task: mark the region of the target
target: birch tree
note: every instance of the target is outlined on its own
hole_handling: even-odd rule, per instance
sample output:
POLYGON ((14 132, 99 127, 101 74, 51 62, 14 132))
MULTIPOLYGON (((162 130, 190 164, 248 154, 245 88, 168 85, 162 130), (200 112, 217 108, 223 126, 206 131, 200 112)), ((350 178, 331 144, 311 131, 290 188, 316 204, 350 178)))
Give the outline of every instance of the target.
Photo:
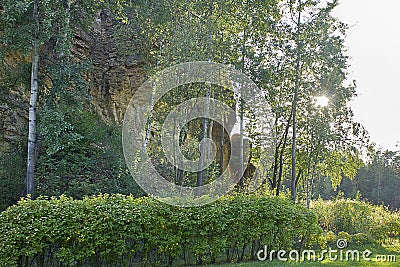
POLYGON ((34 174, 35 164, 36 156, 35 158, 36 144, 36 106, 38 94, 38 75, 39 53, 38 47, 39 45, 39 17, 38 12, 39 4, 39 0, 34 0, 33 5, 33 18, 35 26, 34 25, 33 38, 32 60, 31 81, 30 101, 29 110, 29 119, 28 142, 27 162, 26 183, 26 192, 29 197, 34 198, 34 174))

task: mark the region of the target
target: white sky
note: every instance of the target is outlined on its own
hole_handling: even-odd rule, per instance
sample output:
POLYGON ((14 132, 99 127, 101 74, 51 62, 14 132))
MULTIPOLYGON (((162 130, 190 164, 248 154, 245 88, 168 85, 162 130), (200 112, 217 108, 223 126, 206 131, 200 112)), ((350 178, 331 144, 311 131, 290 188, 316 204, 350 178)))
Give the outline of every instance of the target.
POLYGON ((356 120, 362 123, 370 133, 372 141, 382 148, 394 150, 400 141, 400 85, 399 81, 400 75, 400 0, 341 0, 334 14, 343 21, 350 25, 346 42, 348 49, 348 54, 351 58, 350 80, 356 79, 358 96, 351 104, 354 111, 356 120))

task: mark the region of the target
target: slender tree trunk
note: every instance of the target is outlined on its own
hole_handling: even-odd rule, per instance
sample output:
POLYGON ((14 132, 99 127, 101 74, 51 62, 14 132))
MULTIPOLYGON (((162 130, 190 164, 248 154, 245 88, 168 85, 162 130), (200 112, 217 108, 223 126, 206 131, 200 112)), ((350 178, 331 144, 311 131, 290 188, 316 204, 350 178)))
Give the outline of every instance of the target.
MULTIPOLYGON (((183 184, 183 180, 182 180, 184 173, 184 171, 178 168, 177 167, 176 183, 177 185, 181 185, 183 184)), ((187 137, 187 131, 184 127, 183 132, 183 137, 181 139, 180 143, 184 144, 187 137)), ((179 166, 181 163, 182 162, 179 162, 179 166)))
POLYGON ((146 153, 147 151, 147 147, 150 137, 151 131, 151 127, 153 119, 154 102, 155 100, 154 91, 152 91, 151 100, 150 112, 148 120, 148 122, 146 130, 145 138, 143 144, 143 153, 146 153))
MULTIPOLYGON (((282 143, 282 138, 278 144, 277 144, 275 148, 274 161, 273 166, 272 179, 269 178, 269 181, 271 186, 271 190, 274 191, 276 189, 277 183, 277 178, 278 164, 280 147, 282 143)), ((275 124, 275 131, 278 132, 277 123, 278 125, 278 116, 276 116, 274 126, 275 124)))
MULTIPOLYGON (((177 163, 176 154, 176 150, 175 143, 176 139, 175 141, 176 122, 176 118, 174 115, 174 124, 172 137, 173 141, 172 140, 173 146, 173 164, 175 172, 175 177, 174 181, 176 185, 178 183, 179 169, 177 166, 180 166, 177 163)), ((178 149, 179 147, 179 141, 178 143, 178 149)))
POLYGON ((306 206, 308 210, 310 207, 311 199, 313 191, 314 178, 315 174, 315 168, 312 173, 311 177, 307 182, 307 197, 306 206))
MULTIPOLYGON (((213 130, 214 124, 213 120, 210 120, 209 126, 208 137, 211 140, 213 140, 213 130)), ((210 158, 211 156, 211 150, 206 151, 208 152, 207 154, 207 158, 210 158)))
POLYGON ((283 160, 284 150, 285 150, 288 138, 288 135, 292 117, 292 113, 291 113, 288 120, 287 125, 285 129, 285 132, 282 146, 280 150, 279 161, 279 170, 276 187, 276 196, 279 196, 283 172, 283 160))
POLYGON ((39 29, 38 6, 38 0, 34 0, 33 17, 35 22, 35 26, 33 38, 32 64, 31 73, 31 90, 30 95, 29 118, 28 143, 27 163, 26 180, 26 194, 33 198, 34 198, 34 173, 35 167, 36 145, 36 106, 38 91, 38 69, 39 53, 38 49, 39 43, 39 29))
MULTIPOLYGON (((202 143, 200 147, 200 152, 201 154, 199 160, 199 170, 197 180, 197 187, 199 187, 203 185, 204 176, 204 172, 203 167, 204 169, 204 163, 206 155, 206 144, 202 143)), ((207 137, 208 127, 208 120, 207 118, 203 118, 202 125, 202 133, 201 140, 205 139, 207 137)), ((210 98, 210 90, 209 88, 205 89, 207 90, 206 94, 207 102, 210 98)), ((206 115, 208 115, 208 107, 209 109, 208 102, 205 108, 206 110, 206 115)), ((199 195, 201 194, 200 189, 198 189, 197 194, 199 195)))
POLYGON ((224 170, 224 161, 225 153, 224 155, 225 147, 225 132, 224 125, 221 125, 221 151, 220 168, 220 175, 222 175, 224 170))
MULTIPOLYGON (((204 143, 202 144, 200 148, 201 156, 200 154, 199 165, 199 170, 197 180, 197 195, 201 195, 201 191, 199 187, 204 185, 204 181, 203 183, 204 177, 204 158, 206 155, 206 147, 204 143)), ((213 56, 212 45, 212 33, 210 28, 209 26, 211 25, 208 25, 209 29, 208 39, 209 59, 210 64, 212 61, 213 56)), ((203 117, 202 128, 202 135, 201 140, 202 140, 207 137, 208 125, 208 119, 204 118, 203 117)), ((206 87, 206 93, 207 103, 205 108, 206 110, 206 118, 208 115, 208 113, 210 97, 211 92, 209 87, 206 87)), ((210 2, 209 11, 209 19, 208 23, 211 23, 212 16, 213 10, 213 2, 210 2)))
MULTIPOLYGON (((273 178, 274 179, 270 180, 272 187, 271 189, 276 191, 275 192, 276 196, 279 196, 283 170, 283 157, 285 148, 286 148, 289 130, 291 123, 293 111, 292 109, 287 122, 283 136, 280 140, 276 147, 275 152, 274 163, 273 174, 273 178)), ((277 124, 278 119, 276 117, 276 120, 275 124, 277 124)))
MULTIPOLYGON (((238 106, 240 122, 239 134, 239 168, 238 173, 240 177, 237 178, 239 178, 238 189, 241 190, 244 188, 244 142, 243 138, 244 130, 244 126, 243 122, 244 116, 244 102, 242 98, 242 94, 240 90, 240 95, 238 95, 238 106)), ((246 56, 245 58, 246 46, 247 31, 246 25, 243 30, 243 40, 241 50, 242 48, 242 70, 244 74, 245 72, 245 62, 246 56)), ((245 4, 247 7, 247 0, 245 4)), ((247 15, 246 18, 247 20, 247 15)))
POLYGON ((244 188, 244 138, 243 134, 244 136, 243 111, 243 103, 240 95, 239 104, 239 109, 240 123, 240 127, 239 146, 240 155, 239 160, 239 173, 240 177, 239 184, 239 190, 243 190, 244 188))
POLYGON ((300 83, 300 68, 301 46, 300 42, 301 20, 301 11, 302 5, 301 0, 299 0, 299 6, 297 24, 297 32, 296 41, 297 49, 296 72, 295 85, 293 101, 293 125, 292 148, 292 163, 291 182, 290 186, 291 190, 291 196, 293 203, 295 203, 297 194, 296 189, 296 140, 297 128, 296 130, 297 124, 297 108, 298 94, 300 83))

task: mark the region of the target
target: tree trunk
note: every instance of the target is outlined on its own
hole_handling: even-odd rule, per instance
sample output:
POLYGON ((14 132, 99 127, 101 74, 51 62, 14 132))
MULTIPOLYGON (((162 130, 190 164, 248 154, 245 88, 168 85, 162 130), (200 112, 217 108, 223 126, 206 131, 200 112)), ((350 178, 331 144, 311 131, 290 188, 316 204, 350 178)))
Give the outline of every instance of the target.
POLYGON ((221 144, 220 167, 220 175, 222 175, 224 170, 224 161, 225 153, 224 155, 225 147, 225 130, 224 125, 221 125, 221 144))
MULTIPOLYGON (((273 166, 272 179, 269 178, 271 189, 273 191, 276 189, 277 185, 277 178, 278 164, 280 147, 282 143, 282 138, 278 144, 277 144, 275 148, 274 161, 273 166)), ((275 127, 275 131, 278 132, 278 125, 277 127, 278 121, 278 116, 276 116, 274 125, 275 127)))
POLYGON ((151 100, 151 104, 149 114, 148 122, 146 130, 145 137, 143 144, 143 148, 142 149, 144 154, 147 153, 147 146, 150 138, 152 121, 153 121, 153 116, 154 104, 155 98, 153 89, 152 88, 151 100))
POLYGON ((36 106, 38 91, 38 69, 39 53, 38 49, 39 41, 39 29, 38 6, 38 0, 34 0, 33 17, 35 22, 35 26, 33 38, 32 64, 31 73, 31 90, 30 95, 29 118, 28 143, 27 161, 26 182, 26 194, 32 198, 34 198, 34 172, 35 168, 36 146, 36 106))
MULTIPOLYGON (((204 182, 203 183, 204 177, 204 163, 206 155, 206 143, 201 143, 200 150, 200 155, 198 167, 199 173, 198 171, 197 183, 197 187, 198 187, 197 191, 197 195, 201 195, 200 186, 203 186, 204 182)), ((201 141, 206 138, 207 138, 208 126, 208 119, 206 118, 208 115, 208 111, 209 107, 208 102, 210 99, 210 88, 206 87, 206 93, 207 103, 205 109, 205 118, 203 118, 202 125, 202 130, 201 141)))
POLYGON ((288 136, 290 125, 292 116, 292 112, 289 117, 285 131, 283 142, 280 152, 279 159, 279 170, 276 187, 276 196, 279 196, 282 179, 283 171, 283 159, 284 151, 286 147, 288 136))
POLYGON ((308 210, 310 207, 311 200, 313 191, 314 178, 315 174, 315 170, 313 170, 311 177, 308 182, 307 185, 308 189, 307 187, 307 197, 306 206, 308 210))
POLYGON ((240 126, 239 153, 240 153, 239 160, 239 173, 240 177, 239 184, 239 190, 243 190, 244 186, 244 142, 243 137, 244 133, 243 114, 243 103, 241 97, 239 100, 239 108, 240 122, 240 126))
MULTIPOLYGON (((204 174, 204 172, 203 167, 204 169, 204 158, 206 155, 206 147, 204 143, 203 143, 200 148, 200 153, 201 153, 199 161, 199 170, 197 180, 197 195, 201 195, 201 189, 198 187, 203 186, 204 174)), ((212 61, 213 56, 212 51, 212 35, 210 27, 209 30, 208 39, 209 59, 209 63, 213 62, 212 61)), ((201 140, 205 139, 207 137, 208 123, 208 119, 204 118, 203 117, 202 128, 202 135, 201 140)), ((205 108, 206 110, 206 118, 208 114, 208 113, 210 97, 211 91, 210 93, 210 88, 206 87, 206 92, 207 104, 205 108)), ((209 11, 208 23, 210 23, 213 11, 213 2, 210 2, 209 11)))
MULTIPOLYGON (((239 190, 243 190, 244 186, 244 145, 243 141, 244 127, 243 121, 244 117, 244 102, 242 98, 242 88, 241 86, 240 91, 240 92, 238 96, 238 108, 240 121, 239 136, 239 168, 238 173, 240 177, 237 178, 239 178, 238 187, 239 190)), ((242 55, 242 70, 244 74, 245 72, 245 63, 246 55, 245 57, 246 47, 247 31, 246 25, 243 30, 243 40, 241 49, 242 55)), ((247 7, 247 0, 245 4, 247 7)))
POLYGON ((291 182, 290 186, 291 190, 291 196, 293 203, 295 203, 297 194, 296 189, 296 136, 297 128, 296 130, 297 124, 297 108, 298 94, 300 83, 300 60, 301 46, 300 41, 301 19, 301 11, 302 5, 301 0, 299 0, 299 5, 297 25, 297 34, 296 38, 297 52, 296 72, 295 85, 293 101, 293 125, 292 148, 292 163, 291 182))

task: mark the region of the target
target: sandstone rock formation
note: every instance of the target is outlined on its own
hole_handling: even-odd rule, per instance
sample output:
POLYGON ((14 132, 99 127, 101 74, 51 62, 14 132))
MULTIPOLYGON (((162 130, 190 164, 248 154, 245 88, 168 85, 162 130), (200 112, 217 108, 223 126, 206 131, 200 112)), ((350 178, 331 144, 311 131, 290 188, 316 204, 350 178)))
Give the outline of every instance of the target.
POLYGON ((16 95, 18 94, 12 93, 7 98, 0 103, 0 154, 3 149, 7 149, 11 146, 17 144, 18 140, 22 135, 27 126, 27 113, 29 105, 27 101, 23 101, 16 95))
MULTIPOLYGON (((109 123, 114 123, 121 124, 122 122, 125 110, 129 102, 135 91, 145 79, 145 75, 142 69, 143 62, 138 57, 132 56, 122 56, 119 52, 119 43, 114 33, 116 24, 108 11, 102 11, 98 16, 89 31, 75 30, 72 45, 72 55, 77 59, 81 61, 90 62, 92 66, 90 71, 86 78, 90 85, 89 92, 92 97, 92 103, 96 110, 103 120, 109 123)), ((6 148, 13 144, 18 138, 23 136, 26 130, 29 100, 27 88, 18 92, 14 92, 6 97, 8 99, 0 99, 0 148, 6 148)), ((11 60, 22 60, 17 56, 11 60)))
POLYGON ((76 32, 73 45, 73 54, 79 59, 91 61, 93 68, 88 79, 91 85, 90 93, 93 98, 93 102, 98 112, 105 121, 121 123, 127 106, 136 89, 141 85, 145 78, 145 74, 141 68, 143 62, 134 56, 122 56, 119 52, 119 43, 114 34, 114 31, 116 23, 112 18, 108 11, 102 11, 93 26, 92 30, 88 34, 81 31, 76 32))

